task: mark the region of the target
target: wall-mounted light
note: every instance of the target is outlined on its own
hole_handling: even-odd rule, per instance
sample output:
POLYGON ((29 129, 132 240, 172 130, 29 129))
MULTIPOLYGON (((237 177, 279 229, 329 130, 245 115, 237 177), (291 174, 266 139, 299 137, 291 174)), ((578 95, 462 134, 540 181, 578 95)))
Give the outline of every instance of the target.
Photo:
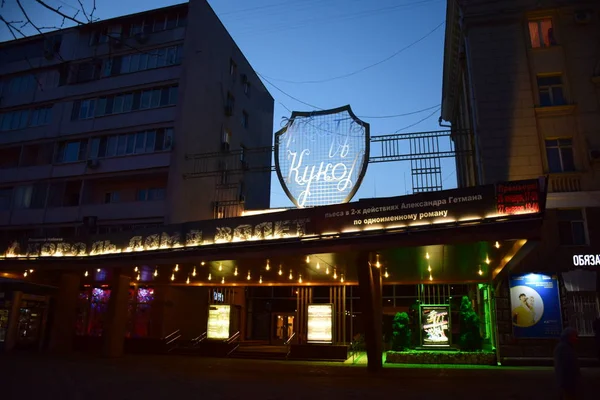
POLYGON ((432 281, 433 279, 431 273, 430 273, 429 277, 429 281, 432 281))

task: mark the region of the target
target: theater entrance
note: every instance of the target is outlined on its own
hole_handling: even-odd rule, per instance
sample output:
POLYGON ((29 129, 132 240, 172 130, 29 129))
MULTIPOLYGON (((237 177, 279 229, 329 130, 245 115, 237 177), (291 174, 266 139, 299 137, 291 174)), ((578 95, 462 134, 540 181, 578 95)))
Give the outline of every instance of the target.
POLYGON ((288 341, 293 338, 295 331, 295 313, 272 313, 272 327, 271 344, 276 345, 280 345, 287 344, 288 341))

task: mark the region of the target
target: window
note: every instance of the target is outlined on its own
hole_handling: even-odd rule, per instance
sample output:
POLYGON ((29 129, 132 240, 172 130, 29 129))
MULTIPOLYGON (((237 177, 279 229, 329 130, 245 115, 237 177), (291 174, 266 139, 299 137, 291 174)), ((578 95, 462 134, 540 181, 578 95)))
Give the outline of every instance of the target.
POLYGON ((10 206, 12 195, 12 188, 0 188, 0 211, 5 211, 10 210, 10 206))
POLYGON ((226 101, 225 114, 228 116, 232 115, 233 113, 235 103, 235 99, 233 95, 232 94, 228 92, 227 95, 226 101))
POLYGON ((74 104, 72 119, 79 120, 102 116, 135 111, 142 109, 149 109, 164 106, 175 105, 177 101, 178 91, 178 85, 164 87, 152 88, 130 93, 121 93, 95 99, 89 99, 77 101, 74 104))
POLYGON ((16 95, 22 93, 26 93, 35 90, 37 87, 37 80, 35 74, 27 74, 14 77, 8 80, 9 81, 5 84, 7 89, 7 94, 16 95))
POLYGON ((555 75, 551 76, 538 76, 537 81, 539 96, 540 106, 545 107, 550 106, 565 105, 566 101, 564 96, 562 79, 561 75, 555 75))
POLYGON ((137 190, 136 195, 136 201, 155 201, 164 200, 165 196, 165 188, 151 188, 147 189, 141 189, 137 190))
POLYGON ((538 48, 554 46, 557 44, 554 36, 554 32, 551 18, 542 19, 529 21, 529 29, 531 48, 538 48))
POLYGON ((566 302, 569 325, 577 329, 580 336, 585 337, 594 337, 593 321, 600 315, 600 299, 597 292, 581 291, 575 292, 567 292, 567 302, 566 302))
POLYGON ((11 147, 5 148, 0 148, 0 169, 13 168, 17 167, 19 165, 19 161, 21 156, 21 146, 15 146, 11 147))
POLYGON ((47 188, 47 184, 35 184, 33 185, 29 185, 16 187, 13 198, 15 208, 22 209, 36 209, 43 208, 45 204, 47 188))
POLYGON ((51 114, 52 107, 45 107, 41 108, 37 108, 31 111, 31 118, 29 122, 29 126, 33 126, 31 127, 46 125, 51 123, 51 119, 52 113, 51 114))
POLYGON ((560 245, 587 245, 587 240, 586 227, 584 214, 582 209, 559 209, 557 211, 560 245))
POLYGON ((107 204, 111 203, 115 203, 119 202, 120 197, 118 191, 114 191, 110 192, 106 192, 104 198, 104 203, 107 204))
POLYGON ((242 125, 244 128, 248 128, 249 124, 249 116, 247 112, 245 111, 243 111, 242 114, 242 125))
POLYGON ((159 129, 119 135, 114 135, 91 138, 91 148, 89 158, 93 159, 117 156, 148 153, 159 151, 170 150, 173 138, 173 128, 159 128, 159 129))
POLYGON ((234 59, 230 59, 230 69, 229 71, 231 77, 234 82, 237 74, 237 64, 232 60, 234 59))
POLYGON ((41 108, 21 110, 0 114, 0 131, 6 131, 23 129, 29 126, 39 126, 49 124, 51 121, 51 107, 43 107, 41 108))
POLYGON ((86 159, 87 140, 80 140, 78 141, 73 141, 63 142, 59 143, 59 145, 56 157, 56 163, 65 163, 81 161, 86 159))
POLYGON ((572 139, 568 139, 560 139, 546 140, 545 143, 548 166, 548 171, 551 173, 557 173, 575 171, 572 143, 572 139))
POLYGON ((102 71, 102 63, 98 61, 88 62, 79 64, 77 68, 77 73, 75 77, 75 83, 81 83, 99 79, 102 71))

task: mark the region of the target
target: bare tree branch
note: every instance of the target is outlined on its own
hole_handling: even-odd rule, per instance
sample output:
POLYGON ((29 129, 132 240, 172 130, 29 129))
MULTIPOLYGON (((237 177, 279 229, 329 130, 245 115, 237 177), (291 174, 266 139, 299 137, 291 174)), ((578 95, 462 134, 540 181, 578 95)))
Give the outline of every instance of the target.
POLYGON ((52 7, 40 0, 35 0, 36 2, 44 7, 49 10, 63 17, 63 25, 64 25, 65 20, 69 20, 79 25, 85 25, 85 23, 77 19, 76 18, 79 12, 79 9, 76 14, 72 17, 60 11, 60 6, 57 8, 52 7))
POLYGON ((80 6, 80 8, 83 14, 87 21, 91 23, 92 22, 91 18, 86 12, 83 4, 81 0, 77 0, 80 6))

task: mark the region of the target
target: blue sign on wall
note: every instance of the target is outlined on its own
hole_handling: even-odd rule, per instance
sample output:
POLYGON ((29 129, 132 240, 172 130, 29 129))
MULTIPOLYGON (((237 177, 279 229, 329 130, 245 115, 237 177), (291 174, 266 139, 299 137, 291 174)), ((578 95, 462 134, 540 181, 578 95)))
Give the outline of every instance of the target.
POLYGON ((514 336, 520 338, 554 338, 560 336, 562 329, 562 322, 558 282, 555 276, 540 274, 511 275, 510 284, 511 314, 514 336))

